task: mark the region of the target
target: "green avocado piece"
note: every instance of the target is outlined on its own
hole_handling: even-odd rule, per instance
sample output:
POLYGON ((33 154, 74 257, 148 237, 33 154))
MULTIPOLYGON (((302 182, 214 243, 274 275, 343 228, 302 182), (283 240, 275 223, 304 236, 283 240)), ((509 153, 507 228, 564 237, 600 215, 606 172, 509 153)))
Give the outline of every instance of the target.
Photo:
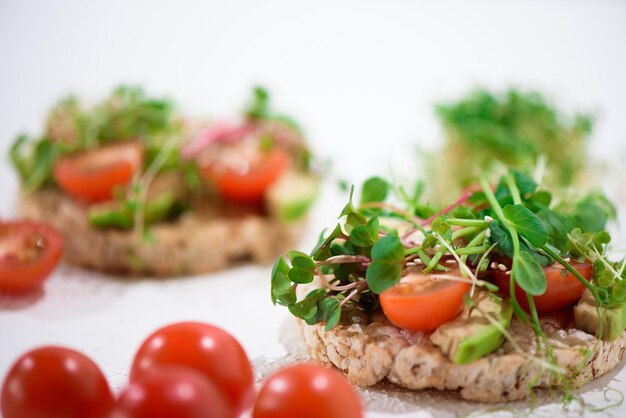
POLYGON ((577 328, 594 335, 605 340, 612 341, 618 338, 626 328, 626 303, 622 303, 607 307, 596 307, 595 299, 589 290, 585 290, 582 297, 574 308, 575 323, 577 328), (599 319, 603 316, 603 322, 599 319))
MULTIPOLYGON (((128 205, 125 204, 112 207, 108 205, 104 207, 100 206, 95 206, 90 209, 88 213, 89 224, 98 229, 115 228, 126 230, 131 229, 134 225, 134 210, 128 205)), ((167 191, 162 193, 146 202, 144 215, 144 219, 147 224, 157 222, 165 218, 169 215, 176 204, 176 198, 172 192, 167 191)))
POLYGON ((317 195, 318 187, 318 179, 310 174, 302 173, 294 171, 289 171, 268 189, 266 196, 266 203, 270 214, 287 224, 294 223, 301 219, 305 216, 312 205, 317 195))
POLYGON ((430 337, 431 341, 456 364, 468 364, 486 355, 500 347, 504 338, 501 329, 508 329, 512 318, 513 308, 509 302, 487 292, 477 292, 474 297, 474 304, 470 307, 466 307, 463 313, 454 320, 439 327, 430 337), (497 326, 485 316, 488 315, 500 325, 497 326))

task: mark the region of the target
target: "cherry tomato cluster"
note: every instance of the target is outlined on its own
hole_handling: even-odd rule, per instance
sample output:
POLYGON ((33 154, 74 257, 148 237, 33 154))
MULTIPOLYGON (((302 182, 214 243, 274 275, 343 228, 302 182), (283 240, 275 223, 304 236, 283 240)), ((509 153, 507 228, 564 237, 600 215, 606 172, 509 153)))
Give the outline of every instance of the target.
POLYGON ((363 418, 362 408, 358 397, 348 382, 337 372, 320 366, 301 364, 285 368, 267 379, 257 396, 251 364, 243 348, 235 338, 224 330, 208 324, 193 322, 171 324, 156 331, 145 340, 135 355, 131 368, 129 381, 116 400, 100 368, 86 356, 72 349, 50 346, 38 348, 25 354, 16 361, 9 372, 2 387, 0 406, 3 418, 235 418, 252 408, 252 418, 294 418, 363 418))

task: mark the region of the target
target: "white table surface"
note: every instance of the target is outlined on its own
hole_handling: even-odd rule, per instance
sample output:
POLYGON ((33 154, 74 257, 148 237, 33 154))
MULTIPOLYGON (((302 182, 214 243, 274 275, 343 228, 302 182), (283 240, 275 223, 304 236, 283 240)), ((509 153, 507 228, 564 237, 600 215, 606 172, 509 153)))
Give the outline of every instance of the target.
MULTIPOLYGON (((5 156, 12 140, 19 131, 38 132, 48 106, 62 94, 72 91, 96 100, 119 82, 142 83, 149 91, 174 96, 183 110, 196 114, 232 114, 247 96, 249 86, 262 81, 274 92, 278 108, 296 115, 307 129, 315 151, 333 160, 332 173, 312 217, 310 230, 300 246, 307 251, 321 228, 331 225, 344 200, 332 184, 337 177, 357 181, 372 174, 410 176, 419 170, 416 157, 418 146, 432 147, 443 137, 430 109, 433 101, 454 98, 478 84, 497 88, 511 84, 544 89, 567 109, 593 110, 599 117, 589 158, 611 161, 604 186, 612 197, 626 204, 626 193, 620 183, 624 175, 626 72, 626 3, 617 1, 438 2, 396 1, 287 2, 269 1, 190 2, 120 1, 5 1, 0 1, 0 156, 5 156)), ((19 353, 42 344, 61 344, 81 350, 98 362, 116 390, 123 386, 134 351, 145 336, 159 326, 181 320, 199 320, 216 323, 239 338, 260 371, 283 364, 288 349, 278 339, 289 333, 289 313, 269 303, 269 266, 244 266, 208 276, 167 280, 121 280, 61 265, 46 285, 44 295, 18 300, 0 297, 0 380, 19 353)), ((423 393, 413 396, 395 392, 369 391, 364 393, 370 417, 405 416, 445 416, 485 409, 447 397, 423 393)), ((5 157, 0 158, 0 217, 13 217, 17 180, 5 157)), ((626 393, 626 371, 620 369, 585 389, 585 396, 595 402, 602 398, 602 387, 608 385, 626 393)), ((544 415, 561 415, 560 405, 546 405, 535 411, 544 415)), ((626 404, 609 412, 614 416, 625 416, 626 404)), ((617 241, 625 244, 623 231, 617 241)))

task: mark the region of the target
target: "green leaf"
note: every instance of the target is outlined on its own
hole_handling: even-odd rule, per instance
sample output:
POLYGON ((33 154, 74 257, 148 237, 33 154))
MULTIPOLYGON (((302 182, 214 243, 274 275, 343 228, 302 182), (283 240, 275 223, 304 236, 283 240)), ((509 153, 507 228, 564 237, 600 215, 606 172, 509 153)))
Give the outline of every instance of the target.
POLYGON ((436 233, 445 239, 449 241, 452 237, 452 231, 450 226, 444 217, 438 217, 431 223, 431 227, 432 231, 436 233))
POLYGON ((595 248, 601 253, 603 253, 604 247, 609 244, 611 240, 611 236, 605 231, 600 231, 593 235, 592 242, 595 248))
POLYGON ((499 220, 495 219, 489 224, 490 232, 491 230, 490 242, 493 244, 497 244, 499 249, 502 253, 510 258, 513 258, 513 244, 511 236, 499 220))
POLYGON ((389 188, 389 183, 385 180, 379 177, 371 177, 364 182, 362 189, 361 200, 361 204, 372 202, 381 202, 385 200, 388 194, 389 188))
POLYGON ((587 195, 577 203, 572 214, 572 221, 574 225, 580 228, 585 232, 597 232, 605 229, 608 221, 616 218, 616 210, 614 205, 600 192, 595 192, 587 195))
POLYGON ((568 219, 564 216, 551 209, 545 208, 540 211, 537 214, 542 220, 548 232, 549 237, 553 245, 555 245, 560 251, 565 251, 568 240, 567 235, 571 230, 572 226, 568 219))
POLYGON ((290 305, 296 303, 296 295, 289 278, 289 272, 290 268, 282 256, 281 256, 273 266, 271 278, 271 295, 272 303, 275 304, 279 301, 281 304, 290 305))
POLYGON ((375 293, 379 294, 397 283, 400 279, 403 266, 404 255, 405 251, 400 239, 394 235, 387 235, 378 240, 374 245, 371 252, 372 262, 368 267, 366 273, 366 277, 369 288, 375 293))
POLYGON ((522 236, 528 240, 533 246, 540 247, 547 242, 548 236, 547 230, 541 219, 531 211, 522 205, 509 205, 503 208, 504 215, 513 228, 522 236))
POLYGON ((357 211, 354 207, 352 203, 352 199, 354 190, 354 186, 352 186, 349 197, 349 201, 347 205, 343 209, 340 215, 340 218, 346 216, 346 230, 349 234, 353 228, 357 226, 365 225, 367 222, 367 218, 361 213, 357 211))
POLYGON ((372 217, 365 226, 356 226, 350 233, 350 239, 353 244, 360 247, 367 247, 371 246, 376 242, 378 238, 379 228, 379 221, 378 217, 372 217))
POLYGON ((548 192, 543 190, 539 190, 532 194, 527 200, 537 207, 542 208, 548 208, 552 200, 552 195, 548 192))
POLYGON ((294 283, 303 284, 309 283, 313 281, 315 264, 311 257, 304 253, 297 251, 289 251, 288 256, 291 261, 292 267, 288 274, 289 279, 294 283))
POLYGON ((339 301, 335 298, 325 298, 319 305, 319 309, 321 309, 321 320, 326 322, 325 330, 327 331, 331 329, 338 324, 341 317, 341 307, 339 301))
POLYGON ((594 283, 601 287, 608 288, 613 284, 614 277, 612 273, 608 270, 604 264, 600 259, 596 259, 593 264, 593 277, 594 283))
POLYGON ((540 295, 545 292, 547 285, 546 277, 541 267, 529 252, 522 251, 513 259, 512 274, 514 279, 519 286, 530 295, 540 295))
POLYGON ((330 246, 336 238, 340 237, 343 233, 340 225, 338 224, 334 229, 328 236, 329 237, 324 238, 325 231, 322 231, 318 240, 318 243, 311 253, 311 257, 315 260, 322 260, 327 258, 331 255, 329 249, 330 246))
POLYGON ((318 303, 319 299, 327 293, 322 289, 317 289, 312 291, 301 301, 289 306, 288 308, 291 313, 295 316, 304 320, 307 320, 316 316, 318 309, 318 303))

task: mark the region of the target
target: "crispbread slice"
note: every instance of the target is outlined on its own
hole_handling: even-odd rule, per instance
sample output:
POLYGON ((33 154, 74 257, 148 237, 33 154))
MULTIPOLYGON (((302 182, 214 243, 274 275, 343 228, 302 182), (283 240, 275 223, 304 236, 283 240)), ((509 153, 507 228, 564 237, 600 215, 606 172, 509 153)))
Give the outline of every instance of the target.
POLYGON ((174 222, 164 222, 150 226, 150 232, 154 238, 154 243, 147 243, 131 231, 93 229, 88 223, 85 207, 53 188, 39 190, 20 196, 19 211, 23 217, 47 223, 59 230, 64 237, 64 258, 69 263, 105 272, 132 275, 170 276, 199 274, 223 269, 243 260, 263 263, 272 261, 278 255, 291 247, 302 232, 304 222, 287 226, 270 217, 254 214, 243 214, 239 216, 200 216, 194 212, 186 213, 174 222))
MULTIPOLYGON (((495 352, 467 365, 455 365, 430 342, 427 335, 410 333, 399 329, 381 317, 367 325, 339 325, 328 331, 324 330, 324 324, 308 325, 299 319, 298 322, 308 353, 316 361, 333 366, 343 371, 352 383, 362 386, 371 386, 385 379, 400 386, 414 390, 432 388, 443 390, 458 390, 462 398, 472 401, 495 403, 524 399, 530 395, 533 387, 548 387, 558 384, 539 364, 522 353, 533 353, 535 343, 534 330, 514 319, 509 332, 522 351, 517 351, 510 342, 506 342, 495 352)), ((570 387, 578 387, 616 367, 622 359, 626 345, 626 333, 613 342, 600 341, 593 336, 577 329, 564 326, 552 318, 542 318, 542 328, 550 339, 558 365, 567 371, 570 387)))

